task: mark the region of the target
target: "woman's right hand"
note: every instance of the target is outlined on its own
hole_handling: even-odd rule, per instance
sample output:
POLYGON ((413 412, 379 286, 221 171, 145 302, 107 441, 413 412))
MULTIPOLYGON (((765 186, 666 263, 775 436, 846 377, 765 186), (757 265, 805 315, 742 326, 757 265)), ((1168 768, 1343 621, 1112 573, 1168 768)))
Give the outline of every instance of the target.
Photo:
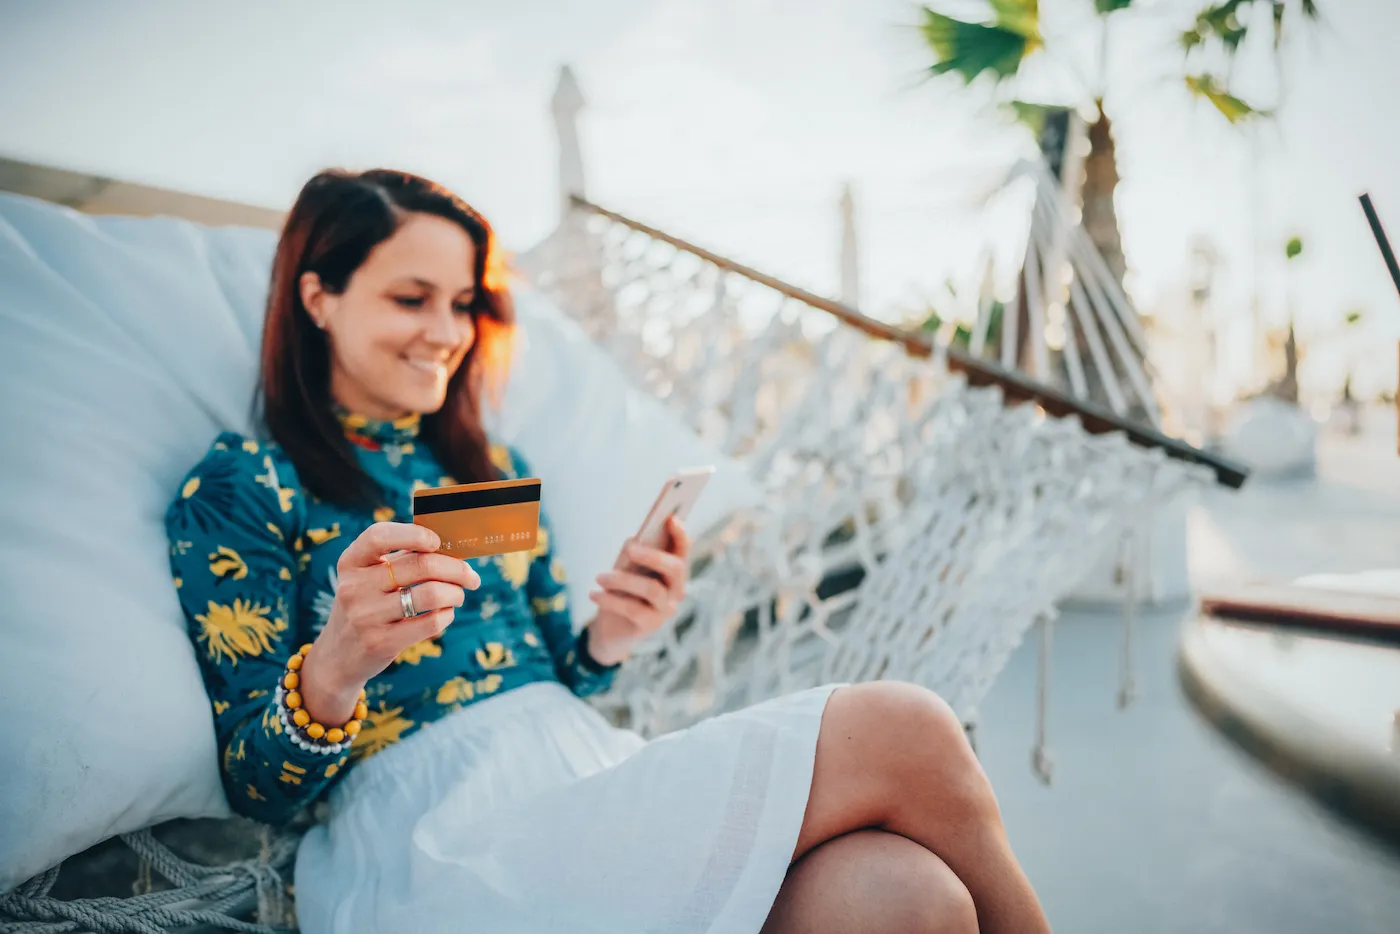
POLYGON ((385 669, 407 647, 442 634, 465 599, 465 590, 474 590, 481 584, 478 574, 462 559, 436 553, 442 542, 433 531, 408 523, 383 522, 371 525, 344 550, 337 565, 338 581, 333 607, 300 672, 304 708, 313 719, 324 724, 339 724, 351 719, 359 693, 370 679, 385 669), (419 614, 405 620, 397 587, 412 587, 413 603, 419 614), (385 563, 392 559, 392 577, 385 563))

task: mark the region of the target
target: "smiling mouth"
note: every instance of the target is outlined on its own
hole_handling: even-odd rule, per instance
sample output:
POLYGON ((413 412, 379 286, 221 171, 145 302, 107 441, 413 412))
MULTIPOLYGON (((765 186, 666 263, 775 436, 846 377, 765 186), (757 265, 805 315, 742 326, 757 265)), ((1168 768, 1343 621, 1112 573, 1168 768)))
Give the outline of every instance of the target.
POLYGON ((426 374, 444 378, 447 372, 447 365, 443 362, 439 361, 417 360, 405 358, 404 362, 415 369, 426 374))

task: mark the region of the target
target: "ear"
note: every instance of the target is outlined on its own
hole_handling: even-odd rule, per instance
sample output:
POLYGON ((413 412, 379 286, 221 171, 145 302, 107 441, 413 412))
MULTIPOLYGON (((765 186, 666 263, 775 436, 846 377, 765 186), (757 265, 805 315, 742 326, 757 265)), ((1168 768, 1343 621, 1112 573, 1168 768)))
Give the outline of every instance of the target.
POLYGON ((323 286, 318 274, 308 271, 302 274, 298 283, 302 304, 315 325, 321 329, 325 328, 329 311, 328 300, 330 296, 323 286))

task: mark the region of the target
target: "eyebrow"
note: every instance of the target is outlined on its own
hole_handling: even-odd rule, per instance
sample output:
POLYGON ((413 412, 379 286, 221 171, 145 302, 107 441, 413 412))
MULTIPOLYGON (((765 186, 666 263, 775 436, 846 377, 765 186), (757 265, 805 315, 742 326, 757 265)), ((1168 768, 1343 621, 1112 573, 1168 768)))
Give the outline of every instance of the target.
MULTIPOLYGON (((436 291, 439 287, 434 283, 418 277, 410 277, 407 281, 417 286, 429 291, 436 291)), ((476 292, 477 286, 473 283, 457 291, 460 292, 476 292)), ((393 285, 399 285, 403 284, 404 280, 397 280, 393 285)))

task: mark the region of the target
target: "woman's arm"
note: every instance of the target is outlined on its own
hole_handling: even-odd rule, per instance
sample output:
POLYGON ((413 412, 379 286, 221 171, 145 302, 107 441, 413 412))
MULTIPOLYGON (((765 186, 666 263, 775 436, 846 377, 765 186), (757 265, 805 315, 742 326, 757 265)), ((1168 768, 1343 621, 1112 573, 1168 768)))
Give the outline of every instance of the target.
POLYGON ((275 692, 287 660, 307 638, 295 618, 298 571, 305 554, 301 537, 304 511, 293 477, 279 477, 272 457, 255 442, 225 432, 205 459, 188 474, 166 516, 175 584, 213 708, 223 784, 233 811, 267 823, 283 824, 318 795, 344 765, 349 753, 324 755, 295 746, 279 724, 275 692))

